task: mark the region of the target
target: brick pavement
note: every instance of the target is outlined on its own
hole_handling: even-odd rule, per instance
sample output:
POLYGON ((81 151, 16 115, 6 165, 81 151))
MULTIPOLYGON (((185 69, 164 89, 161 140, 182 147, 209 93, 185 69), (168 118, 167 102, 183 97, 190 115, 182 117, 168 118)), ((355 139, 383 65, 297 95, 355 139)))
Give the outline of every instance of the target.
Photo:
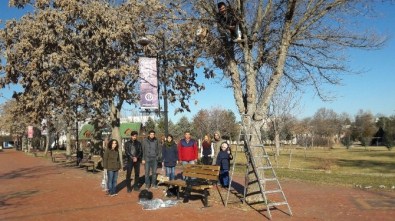
MULTIPOLYGON (((93 174, 72 166, 66 167, 56 163, 52 163, 50 159, 30 156, 14 150, 5 150, 0 153, 0 220, 55 220, 59 221, 80 220, 93 220, 97 221, 106 220, 154 220, 158 221, 177 220, 200 220, 205 221, 212 220, 219 221, 268 220, 264 215, 240 203, 234 203, 234 196, 227 207, 224 207, 220 200, 219 193, 223 195, 224 191, 212 190, 208 208, 203 208, 200 200, 193 200, 186 204, 180 203, 170 208, 163 208, 156 210, 143 210, 138 201, 138 192, 126 193, 126 189, 121 189, 117 197, 107 197, 100 187, 101 173, 93 174)), ((313 184, 298 181, 284 180, 282 185, 293 211, 294 215, 291 217, 279 210, 272 210, 273 220, 366 220, 395 220, 395 191, 370 191, 338 186, 313 184)), ((163 198, 162 189, 154 190, 154 198, 163 198)), ((118 182, 122 181, 124 177, 119 177, 118 182)), ((239 182, 240 178, 235 181, 239 182)))

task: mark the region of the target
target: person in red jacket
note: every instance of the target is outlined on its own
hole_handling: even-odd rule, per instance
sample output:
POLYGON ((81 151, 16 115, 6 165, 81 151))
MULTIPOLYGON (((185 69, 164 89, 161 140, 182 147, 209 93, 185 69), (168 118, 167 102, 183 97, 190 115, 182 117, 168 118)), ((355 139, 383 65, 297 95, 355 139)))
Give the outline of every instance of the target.
POLYGON ((197 162, 198 156, 198 149, 197 142, 193 139, 191 139, 191 135, 189 131, 184 132, 184 138, 179 141, 178 146, 178 156, 179 160, 182 164, 183 165, 190 164, 194 164, 197 162))

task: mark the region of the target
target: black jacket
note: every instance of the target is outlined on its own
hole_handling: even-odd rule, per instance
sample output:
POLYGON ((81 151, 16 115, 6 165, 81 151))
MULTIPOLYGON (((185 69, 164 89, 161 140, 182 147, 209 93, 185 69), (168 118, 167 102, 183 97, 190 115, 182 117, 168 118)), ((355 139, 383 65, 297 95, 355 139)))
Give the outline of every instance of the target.
POLYGON ((220 170, 229 170, 230 168, 230 160, 234 159, 233 158, 232 154, 228 154, 227 151, 220 151, 217 156, 216 163, 216 165, 220 166, 220 170))
POLYGON ((132 162, 132 157, 137 157, 138 161, 139 161, 142 159, 143 155, 142 146, 140 142, 136 140, 135 141, 131 140, 130 140, 125 143, 125 154, 128 162, 132 162))
POLYGON ((176 166, 178 159, 178 150, 177 145, 173 140, 171 143, 165 142, 162 147, 162 159, 164 163, 164 166, 168 167, 172 167, 176 166))

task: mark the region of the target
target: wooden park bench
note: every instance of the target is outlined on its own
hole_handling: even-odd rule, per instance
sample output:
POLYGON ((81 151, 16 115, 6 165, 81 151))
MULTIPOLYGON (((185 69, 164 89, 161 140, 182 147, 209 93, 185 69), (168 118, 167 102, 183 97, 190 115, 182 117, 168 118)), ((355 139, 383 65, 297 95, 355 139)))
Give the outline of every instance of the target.
POLYGON ((79 164, 81 167, 85 167, 87 171, 92 170, 92 172, 96 172, 96 169, 98 165, 102 160, 101 156, 97 155, 94 155, 90 157, 90 159, 84 162, 82 162, 79 164))
MULTIPOLYGON (((204 206, 207 207, 208 205, 208 198, 209 192, 207 191, 213 187, 213 186, 217 184, 219 173, 220 167, 211 165, 201 165, 187 164, 184 168, 182 173, 184 177, 190 180, 192 184, 191 187, 191 191, 196 192, 202 193, 204 206)), ((185 194, 185 189, 187 186, 187 181, 183 180, 171 180, 169 181, 163 181, 164 184, 168 185, 168 187, 173 186, 177 187, 177 199, 181 198, 179 194, 181 189, 183 189, 185 194)))
POLYGON ((66 153, 53 153, 51 157, 52 158, 52 162, 65 162, 67 159, 66 153))

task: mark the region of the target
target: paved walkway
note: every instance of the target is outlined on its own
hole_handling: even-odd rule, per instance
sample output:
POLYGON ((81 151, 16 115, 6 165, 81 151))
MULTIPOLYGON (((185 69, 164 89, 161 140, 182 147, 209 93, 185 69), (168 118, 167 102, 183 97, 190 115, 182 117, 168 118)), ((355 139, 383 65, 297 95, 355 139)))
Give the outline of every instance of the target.
MULTIPOLYGON (((220 200, 220 194, 226 194, 223 190, 214 189, 211 194, 208 208, 203 208, 200 200, 192 200, 186 204, 180 203, 170 208, 163 208, 156 210, 143 210, 142 206, 138 204, 138 192, 127 193, 125 188, 121 189, 117 197, 107 197, 100 188, 101 173, 94 174, 72 166, 66 167, 58 163, 52 163, 50 159, 30 156, 14 150, 5 150, 0 153, 0 220, 54 220, 58 221, 83 220, 92 220, 96 221, 107 220, 144 220, 167 221, 173 220, 226 221, 268 220, 264 213, 256 211, 240 203, 231 202, 225 208, 220 200)), ((292 217, 279 210, 272 210, 273 220, 346 220, 354 221, 377 220, 384 221, 395 220, 395 191, 376 192, 336 186, 322 185, 287 180, 281 182, 293 211, 292 217)), ((162 189, 154 190, 154 198, 164 198, 162 189)), ((123 177, 120 177, 118 181, 122 181, 123 177)))

